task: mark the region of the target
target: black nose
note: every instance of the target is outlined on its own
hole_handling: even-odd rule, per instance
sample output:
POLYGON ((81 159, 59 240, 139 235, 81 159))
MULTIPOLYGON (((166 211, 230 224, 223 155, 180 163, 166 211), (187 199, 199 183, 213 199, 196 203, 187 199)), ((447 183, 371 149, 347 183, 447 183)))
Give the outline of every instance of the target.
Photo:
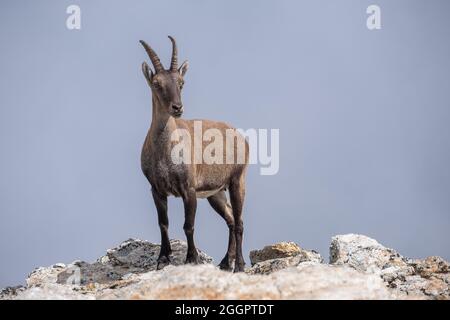
POLYGON ((174 112, 181 112, 183 107, 181 104, 172 104, 172 108, 174 112))

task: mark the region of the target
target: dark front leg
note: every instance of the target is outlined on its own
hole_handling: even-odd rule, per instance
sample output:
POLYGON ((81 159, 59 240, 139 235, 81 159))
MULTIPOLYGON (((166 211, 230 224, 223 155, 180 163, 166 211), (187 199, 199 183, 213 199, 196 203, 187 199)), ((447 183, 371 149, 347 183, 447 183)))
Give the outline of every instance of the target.
POLYGON ((170 255, 172 252, 169 239, 168 232, 169 223, 168 219, 167 208, 167 196, 160 195, 157 191, 152 188, 152 193, 155 204, 157 209, 158 217, 158 221, 161 233, 161 245, 160 254, 158 260, 157 268, 158 270, 169 264, 171 260, 170 255))
POLYGON ((191 189, 185 194, 183 198, 185 213, 185 222, 183 228, 185 232, 187 238, 187 242, 188 246, 187 251, 186 263, 191 263, 198 264, 198 253, 194 243, 194 231, 195 217, 197 205, 197 202, 195 190, 191 189))

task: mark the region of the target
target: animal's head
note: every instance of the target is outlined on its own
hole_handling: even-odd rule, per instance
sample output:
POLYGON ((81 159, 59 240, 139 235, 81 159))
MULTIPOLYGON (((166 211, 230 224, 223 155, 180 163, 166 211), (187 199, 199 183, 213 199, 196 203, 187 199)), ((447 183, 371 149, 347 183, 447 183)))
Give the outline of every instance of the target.
POLYGON ((160 112, 165 112, 175 117, 180 117, 183 112, 183 105, 181 99, 181 92, 184 82, 184 75, 186 74, 188 67, 188 62, 186 61, 178 68, 177 46, 174 38, 168 36, 172 43, 172 55, 170 68, 165 70, 159 58, 155 52, 147 43, 140 39, 140 41, 147 53, 154 67, 155 71, 150 68, 146 62, 142 62, 142 70, 147 82, 151 89, 152 93, 159 103, 160 112))

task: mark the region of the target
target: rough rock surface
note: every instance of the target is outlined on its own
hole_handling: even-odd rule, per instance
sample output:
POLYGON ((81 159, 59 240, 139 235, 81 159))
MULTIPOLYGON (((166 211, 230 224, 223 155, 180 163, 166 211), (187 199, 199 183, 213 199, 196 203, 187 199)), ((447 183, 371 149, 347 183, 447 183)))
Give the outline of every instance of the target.
POLYGON ((161 270, 156 270, 156 261, 161 246, 144 241, 130 239, 115 248, 108 250, 105 256, 92 263, 77 261, 70 264, 56 264, 50 267, 37 269, 30 274, 25 287, 11 287, 0 291, 0 299, 412 299, 449 299, 450 271, 449 263, 438 257, 432 257, 422 260, 411 260, 403 257, 393 250, 386 248, 374 240, 360 235, 334 236, 330 247, 330 264, 324 264, 321 256, 316 252, 302 249, 294 243, 278 243, 252 253, 252 266, 244 273, 234 274, 220 270, 211 263, 213 259, 199 251, 200 261, 204 264, 196 265, 184 265, 186 245, 183 241, 171 240, 173 251, 172 264, 161 270))
MULTIPOLYGON (((60 284, 64 285, 69 284, 73 284, 82 286, 96 284, 108 284, 120 280, 129 275, 142 273, 155 270, 157 266, 157 259, 160 249, 160 245, 137 239, 130 239, 123 242, 118 246, 112 249, 107 250, 106 254, 93 263, 89 263, 82 261, 75 261, 69 264, 58 263, 48 267, 40 267, 32 271, 26 280, 27 288, 39 287, 46 285, 60 284)), ((187 246, 185 242, 178 240, 170 240, 173 253, 172 260, 172 265, 182 265, 186 256, 187 246)), ((199 250, 199 261, 202 263, 212 263, 212 258, 199 250)), ((25 288, 16 287, 12 288, 7 288, 2 291, 3 295, 8 294, 12 294, 23 291, 25 288)))
POLYGON ((346 265, 365 273, 377 274, 386 282, 387 286, 410 295, 434 299, 450 299, 450 264, 439 257, 429 257, 423 260, 418 259, 414 260, 403 257, 393 249, 387 248, 380 244, 375 240, 362 235, 348 234, 333 237, 330 247, 330 264, 339 265, 346 265))
POLYGON ((130 275, 125 279, 103 284, 95 283, 80 286, 54 283, 47 283, 25 289, 8 298, 21 299, 390 299, 403 298, 395 292, 387 288, 379 277, 375 275, 367 275, 345 266, 333 266, 322 264, 306 264, 293 268, 289 268, 267 275, 259 275, 235 274, 223 271, 210 264, 178 266, 168 266, 162 270, 130 275))
POLYGON ((393 299, 398 297, 395 293, 387 289, 379 277, 372 275, 365 275, 347 267, 337 267, 326 265, 310 265, 306 264, 295 268, 290 268, 267 275, 259 275, 235 274, 219 270, 212 265, 173 267, 164 268, 162 272, 150 272, 142 275, 135 283, 117 290, 105 290, 98 298, 103 299, 119 298, 132 299, 393 299))
MULTIPOLYGON (((51 283, 66 284, 68 283, 85 285, 91 283, 108 283, 112 281, 120 280, 127 274, 141 273, 149 271, 156 270, 158 257, 160 249, 160 245, 137 239, 130 239, 123 242, 118 246, 107 251, 106 255, 101 257, 95 263, 89 263, 82 261, 75 261, 67 265, 60 263, 56 264, 49 268, 39 268, 33 271, 26 280, 28 286, 35 286, 44 283, 51 283)), ((172 265, 182 265, 186 256, 187 247, 185 242, 178 240, 170 240, 173 253, 172 260, 172 265)), ((199 250, 199 261, 202 263, 211 263, 213 259, 199 250)))
POLYGON ((249 274, 268 274, 289 267, 297 266, 305 262, 318 264, 323 263, 323 259, 320 254, 315 251, 309 251, 301 248, 296 244, 292 242, 281 242, 276 244, 267 246, 260 250, 254 250, 250 252, 250 258, 252 267, 245 271, 249 274))
POLYGON ((305 261, 313 261, 322 262, 322 258, 317 252, 313 251, 304 250, 294 242, 282 242, 266 246, 260 250, 252 250, 250 253, 250 260, 252 266, 260 262, 275 259, 284 258, 288 258, 296 256, 301 256, 300 260, 305 261))

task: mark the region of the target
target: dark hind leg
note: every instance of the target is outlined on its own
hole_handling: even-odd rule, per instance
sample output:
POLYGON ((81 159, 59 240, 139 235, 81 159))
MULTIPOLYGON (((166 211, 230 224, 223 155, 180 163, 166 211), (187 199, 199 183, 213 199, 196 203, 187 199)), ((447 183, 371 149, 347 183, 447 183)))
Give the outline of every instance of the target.
POLYGON ((156 208, 157 208, 158 217, 158 221, 161 233, 161 247, 157 265, 157 269, 161 269, 165 266, 169 264, 171 260, 169 256, 172 252, 168 235, 168 228, 169 224, 167 212, 167 197, 163 196, 158 193, 152 188, 152 193, 156 208))
POLYGON ((235 257, 235 252, 236 246, 234 230, 235 228, 235 224, 231 206, 228 202, 226 196, 225 191, 221 191, 207 198, 207 199, 210 204, 213 208, 226 222, 229 229, 229 237, 227 253, 220 263, 219 265, 220 269, 227 270, 232 270, 232 264, 235 257))
POLYGON ((184 194, 183 199, 185 211, 185 222, 183 228, 185 232, 187 239, 187 243, 188 247, 187 250, 186 263, 190 263, 197 264, 199 263, 198 254, 194 241, 194 233, 195 217, 197 205, 197 202, 195 190, 191 189, 184 194))
POLYGON ((236 257, 234 269, 234 272, 240 272, 244 271, 244 267, 245 263, 242 253, 243 224, 242 214, 242 210, 245 196, 245 191, 244 174, 241 174, 241 176, 237 177, 231 181, 229 189, 230 195, 230 199, 234 218, 235 226, 236 252, 236 257))

